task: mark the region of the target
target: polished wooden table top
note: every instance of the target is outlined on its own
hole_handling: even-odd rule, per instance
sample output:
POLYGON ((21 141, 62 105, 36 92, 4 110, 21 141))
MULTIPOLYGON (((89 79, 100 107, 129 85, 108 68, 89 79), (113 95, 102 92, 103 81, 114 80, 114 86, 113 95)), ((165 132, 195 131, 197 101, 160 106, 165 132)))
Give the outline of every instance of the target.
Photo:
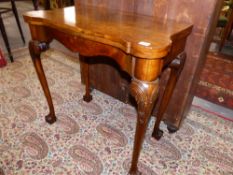
POLYGON ((167 55, 171 45, 171 42, 191 32, 192 25, 179 23, 169 20, 162 20, 147 16, 137 15, 132 13, 128 13, 110 10, 105 8, 100 8, 87 6, 70 7, 62 9, 58 9, 51 11, 39 11, 27 12, 24 17, 26 21, 31 24, 42 25, 55 28, 57 27, 60 30, 78 35, 91 40, 96 41, 116 47, 133 56, 151 59, 160 58, 167 55))

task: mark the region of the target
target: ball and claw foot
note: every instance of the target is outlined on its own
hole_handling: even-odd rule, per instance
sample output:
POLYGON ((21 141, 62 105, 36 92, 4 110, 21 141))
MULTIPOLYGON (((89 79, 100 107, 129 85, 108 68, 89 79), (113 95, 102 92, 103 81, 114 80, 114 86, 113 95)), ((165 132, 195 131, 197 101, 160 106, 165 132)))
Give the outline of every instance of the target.
POLYGON ((85 95, 84 94, 83 99, 85 102, 90 102, 92 100, 92 96, 90 95, 85 95))
POLYGON ((157 130, 156 131, 152 133, 152 138, 153 136, 156 140, 160 140, 163 135, 163 131, 159 129, 157 130))
POLYGON ((57 120, 55 115, 49 114, 46 116, 45 115, 45 119, 47 123, 52 124, 55 122, 57 121, 55 120, 57 120))
POLYGON ((174 133, 178 131, 178 128, 177 128, 173 126, 169 126, 168 124, 167 128, 170 134, 174 133))

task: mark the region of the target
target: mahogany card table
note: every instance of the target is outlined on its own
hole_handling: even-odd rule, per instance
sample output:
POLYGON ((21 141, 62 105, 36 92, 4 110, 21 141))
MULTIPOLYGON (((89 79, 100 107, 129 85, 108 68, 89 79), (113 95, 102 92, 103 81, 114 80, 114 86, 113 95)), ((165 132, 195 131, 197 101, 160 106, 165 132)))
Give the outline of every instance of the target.
MULTIPOLYGON (((128 174, 132 175, 141 174, 137 166, 140 153, 151 112, 158 95, 159 79, 161 73, 165 68, 169 67, 171 72, 157 117, 155 126, 153 136, 158 139, 162 136, 162 132, 159 128, 159 125, 176 83, 185 61, 185 55, 184 51, 186 40, 192 29, 192 25, 178 22, 170 20, 123 12, 101 7, 95 7, 89 6, 77 5, 74 7, 70 7, 62 9, 34 11, 25 13, 23 18, 29 25, 32 40, 29 43, 30 54, 49 107, 49 113, 45 118, 47 122, 51 124, 55 122, 56 118, 53 104, 50 92, 44 72, 40 57, 41 53, 49 48, 49 43, 54 39, 61 43, 70 50, 74 52, 78 52, 80 56, 86 60, 86 64, 84 64, 84 70, 88 72, 88 57, 99 56, 105 56, 116 61, 122 70, 128 73, 132 78, 130 86, 131 95, 135 98, 138 106, 136 111, 138 112, 132 157, 131 167, 128 174)), ((83 99, 88 102, 93 98, 90 93, 89 80, 89 76, 86 72, 85 82, 86 86, 86 93, 83 99)))

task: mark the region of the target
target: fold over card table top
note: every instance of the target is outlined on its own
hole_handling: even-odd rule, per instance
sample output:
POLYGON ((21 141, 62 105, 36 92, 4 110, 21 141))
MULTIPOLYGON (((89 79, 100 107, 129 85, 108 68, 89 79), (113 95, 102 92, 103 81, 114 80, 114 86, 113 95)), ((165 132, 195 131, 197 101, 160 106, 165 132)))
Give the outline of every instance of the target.
POLYGON ((78 6, 74 7, 71 7, 49 11, 37 11, 29 12, 24 15, 26 22, 33 25, 41 25, 59 29, 59 30, 88 39, 106 44, 116 47, 129 54, 138 57, 151 59, 166 56, 171 46, 172 41, 188 35, 191 31, 192 25, 179 23, 171 20, 161 19, 157 19, 153 17, 146 16, 123 12, 116 11, 104 8, 100 8, 88 6, 78 6))

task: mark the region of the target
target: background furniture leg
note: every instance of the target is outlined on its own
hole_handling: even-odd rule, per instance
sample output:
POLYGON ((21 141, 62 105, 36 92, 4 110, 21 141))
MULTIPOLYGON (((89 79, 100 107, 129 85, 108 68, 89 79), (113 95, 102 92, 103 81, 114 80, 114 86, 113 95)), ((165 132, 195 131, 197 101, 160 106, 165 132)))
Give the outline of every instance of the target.
POLYGON ((8 52, 9 57, 12 63, 14 61, 11 51, 7 36, 5 29, 4 23, 3 22, 1 14, 0 17, 0 28, 3 38, 6 48, 8 52))
POLYGON ((39 2, 39 0, 32 0, 33 6, 34 6, 34 10, 38 10, 39 2))
POLYGON ((18 15, 17 9, 15 5, 15 1, 13 0, 11 0, 12 8, 13 14, 14 12, 15 17, 18 27, 20 34, 24 44, 25 44, 25 40, 22 29, 20 23, 18 15))

